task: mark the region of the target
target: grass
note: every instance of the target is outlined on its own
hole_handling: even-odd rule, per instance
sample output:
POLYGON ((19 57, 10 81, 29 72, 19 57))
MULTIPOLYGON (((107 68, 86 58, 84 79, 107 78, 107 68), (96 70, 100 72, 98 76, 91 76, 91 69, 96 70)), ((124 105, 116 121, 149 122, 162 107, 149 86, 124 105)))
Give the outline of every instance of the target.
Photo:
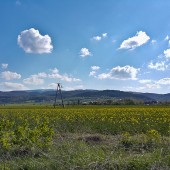
MULTIPOLYGON (((100 170, 104 169, 121 170, 170 170, 170 137, 169 133, 170 123, 170 111, 168 107, 134 107, 130 106, 126 107, 92 107, 71 107, 64 109, 58 108, 54 109, 49 107, 35 106, 30 107, 22 106, 8 107, 1 107, 0 111, 0 115, 5 121, 9 120, 8 125, 5 123, 2 130, 7 134, 19 126, 24 125, 26 132, 30 133, 30 130, 34 130, 35 126, 37 127, 36 132, 40 133, 43 129, 43 141, 40 140, 41 144, 46 141, 46 137, 51 133, 46 133, 45 129, 53 128, 54 134, 50 143, 45 147, 38 146, 36 141, 29 144, 30 139, 26 140, 30 136, 24 133, 26 135, 22 139, 27 141, 29 145, 22 143, 11 143, 13 147, 2 152, 2 146, 1 144, 0 161, 0 169, 5 170, 40 170, 44 169, 49 170, 64 170, 68 169, 73 170, 100 170), (10 125, 10 121, 14 121, 14 125, 10 125), (27 126, 25 126, 25 121, 27 122, 27 126)), ((40 135, 32 136, 38 139, 40 135)), ((9 142, 12 139, 7 138, 9 142)), ((2 133, 0 133, 2 139, 2 133)))
POLYGON ((59 169, 63 170, 68 169, 113 169, 117 170, 120 169, 133 170, 140 169, 138 170, 151 169, 170 169, 170 153, 169 146, 170 138, 166 137, 164 140, 162 137, 159 143, 151 143, 152 147, 142 147, 145 145, 149 145, 148 141, 143 141, 143 136, 131 136, 129 141, 131 144, 127 146, 124 142, 124 136, 122 135, 115 136, 111 135, 91 134, 75 134, 70 133, 66 134, 57 134, 55 137, 53 146, 50 147, 48 151, 44 152, 43 150, 37 150, 37 155, 21 155, 5 158, 1 162, 1 169, 5 168, 8 169, 29 169, 33 170, 44 169, 59 169))

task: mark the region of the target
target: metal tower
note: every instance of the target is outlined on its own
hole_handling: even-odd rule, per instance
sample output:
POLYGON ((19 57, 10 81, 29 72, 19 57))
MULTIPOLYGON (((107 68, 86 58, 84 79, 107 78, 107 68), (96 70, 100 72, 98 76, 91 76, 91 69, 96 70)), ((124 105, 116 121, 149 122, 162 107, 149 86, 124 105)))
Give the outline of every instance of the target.
POLYGON ((61 92, 62 85, 59 83, 57 83, 57 89, 56 90, 55 101, 53 105, 55 109, 56 105, 57 96, 60 95, 61 100, 62 104, 63 109, 64 108, 64 104, 62 94, 62 90, 61 92))

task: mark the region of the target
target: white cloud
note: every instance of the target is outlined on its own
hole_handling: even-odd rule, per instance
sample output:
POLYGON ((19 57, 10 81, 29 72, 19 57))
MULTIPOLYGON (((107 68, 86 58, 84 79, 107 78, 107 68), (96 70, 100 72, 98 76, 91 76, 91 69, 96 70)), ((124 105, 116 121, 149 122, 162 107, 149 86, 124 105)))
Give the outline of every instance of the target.
POLYGON ((40 72, 42 73, 38 73, 36 76, 39 78, 46 78, 47 76, 48 75, 44 72, 40 72))
POLYGON ((168 68, 168 64, 167 66, 165 61, 160 61, 162 62, 155 62, 157 63, 150 62, 148 66, 148 68, 153 69, 160 71, 164 71, 168 68))
POLYGON ((96 77, 97 71, 101 68, 98 66, 91 66, 91 70, 93 70, 89 73, 89 77, 90 76, 96 77))
POLYGON ((103 33, 102 36, 104 38, 106 38, 107 37, 107 33, 103 33))
POLYGON ((99 41, 103 38, 100 36, 95 36, 91 39, 98 41, 99 41))
POLYGON ((102 39, 107 37, 107 33, 104 33, 100 36, 95 36, 91 39, 97 41, 101 41, 102 39))
POLYGON ((137 90, 135 91, 141 91, 146 90, 147 92, 149 88, 151 90, 154 89, 159 89, 162 87, 158 84, 154 83, 150 84, 152 83, 148 84, 150 83, 146 84, 143 86, 135 88, 135 87, 133 88, 137 90))
POLYGON ((158 54, 158 59, 164 59, 166 57, 162 54, 160 54, 159 56, 158 54))
POLYGON ((50 72, 50 74, 44 73, 44 72, 32 75, 29 77, 23 80, 24 83, 26 84, 37 85, 44 84, 44 78, 58 79, 61 80, 69 82, 78 82, 82 81, 80 79, 69 76, 66 74, 63 75, 58 72, 60 71, 56 68, 52 69, 50 69, 51 74, 50 72))
POLYGON ((26 84, 37 85, 44 84, 44 79, 40 78, 37 77, 32 75, 32 76, 23 80, 24 83, 26 84))
POLYGON ((51 39, 49 35, 44 35, 44 36, 40 34, 38 30, 35 30, 34 28, 30 28, 32 29, 22 31, 20 35, 18 35, 18 43, 21 48, 23 48, 23 50, 27 53, 43 54, 44 53, 51 53, 51 52, 53 48, 52 44, 51 43, 51 39))
POLYGON ((152 40, 151 43, 154 44, 158 41, 155 40, 152 40))
POLYGON ((28 78, 27 78, 22 81, 26 84, 37 85, 44 84, 44 79, 42 79, 47 77, 47 74, 43 72, 41 73, 37 73, 39 74, 32 75, 28 78))
POLYGON ((3 78, 7 80, 18 79, 22 78, 21 77, 21 75, 15 72, 5 71, 1 73, 1 78, 3 78))
POLYGON ((158 80, 157 84, 166 85, 170 85, 170 78, 165 78, 158 80))
POLYGON ((170 49, 166 49, 168 50, 164 50, 164 54, 166 58, 170 58, 170 49))
POLYGON ((89 76, 95 76, 96 75, 96 71, 91 71, 89 74, 89 76))
POLYGON ((71 76, 71 81, 76 82, 82 81, 81 80, 77 78, 72 78, 71 76))
POLYGON ((51 89, 56 89, 58 84, 56 83, 52 83, 48 85, 48 88, 51 89))
POLYGON ((60 73, 58 72, 60 71, 56 68, 52 69, 49 70, 54 74, 60 73))
POLYGON ((63 75, 58 72, 60 71, 56 68, 49 70, 53 73, 47 75, 49 76, 47 77, 51 78, 58 79, 69 82, 77 82, 81 81, 81 80, 77 78, 71 77, 66 74, 63 75))
POLYGON ((106 78, 111 79, 112 79, 111 74, 109 73, 104 73, 100 74, 96 77, 101 80, 104 79, 108 79, 106 78))
POLYGON ((141 31, 138 31, 136 35, 132 37, 127 39, 128 40, 124 40, 120 46, 120 49, 133 49, 131 50, 135 49, 135 48, 140 46, 146 43, 147 43, 150 38, 145 32, 141 31))
POLYGON ((18 83, 6 82, 2 82, 4 83, 0 83, 0 86, 4 88, 2 89, 9 90, 25 90, 29 89, 22 84, 18 83))
POLYGON ((156 89, 160 88, 160 85, 158 84, 146 84, 146 88, 152 89, 156 89))
POLYGON ((8 65, 9 64, 4 64, 4 63, 1 65, 2 69, 7 69, 8 65))
POLYGON ((83 47, 80 51, 80 56, 83 57, 92 56, 92 53, 88 50, 90 49, 84 48, 83 47))
POLYGON ((106 73, 99 74, 97 77, 98 77, 98 79, 115 79, 128 80, 126 79, 136 80, 137 78, 136 79, 137 73, 138 73, 140 69, 135 68, 128 65, 127 65, 123 67, 118 66, 111 69, 110 72, 106 73))
POLYGON ((149 71, 143 72, 144 76, 146 74, 150 74, 152 72, 149 71))
POLYGON ((168 35, 163 39, 166 41, 170 40, 169 39, 169 36, 168 35))
POLYGON ((139 80, 139 83, 143 84, 150 83, 153 81, 148 79, 142 79, 144 80, 139 80))
POLYGON ((99 70, 101 68, 98 66, 91 66, 91 69, 94 71, 99 70))

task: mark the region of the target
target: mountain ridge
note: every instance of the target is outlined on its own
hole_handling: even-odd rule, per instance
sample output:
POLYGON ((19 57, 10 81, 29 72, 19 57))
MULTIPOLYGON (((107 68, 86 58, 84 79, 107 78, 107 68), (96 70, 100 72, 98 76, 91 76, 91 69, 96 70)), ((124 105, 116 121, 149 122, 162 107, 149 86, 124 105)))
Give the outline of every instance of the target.
MULTIPOLYGON (((160 101, 158 102, 166 101, 170 101, 170 93, 165 94, 147 93, 134 92, 115 90, 98 90, 88 89, 84 90, 78 89, 80 90, 62 91, 63 97, 66 101, 79 99, 88 100, 94 100, 93 101, 101 99, 105 100, 108 99, 130 99, 141 100, 145 102, 152 101, 160 101)), ((11 103, 16 103, 35 102, 50 102, 54 101, 55 95, 56 94, 54 89, 39 89, 35 90, 28 90, 14 91, 10 91, 4 92, 6 91, 0 91, 0 104, 11 103)))

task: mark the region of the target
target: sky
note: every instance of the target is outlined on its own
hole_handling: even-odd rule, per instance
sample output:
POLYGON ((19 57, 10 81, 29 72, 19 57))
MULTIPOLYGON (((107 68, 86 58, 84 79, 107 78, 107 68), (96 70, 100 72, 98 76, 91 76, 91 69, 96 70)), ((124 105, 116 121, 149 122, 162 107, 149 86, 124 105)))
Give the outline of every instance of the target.
POLYGON ((0 1, 0 35, 1 39, 0 52, 0 91, 22 90, 45 89, 56 89, 56 83, 61 83, 64 90, 89 89, 104 90, 106 89, 128 91, 158 93, 170 93, 170 11, 170 0, 142 0, 144 1, 136 0, 7 0, 5 1, 0 1))

